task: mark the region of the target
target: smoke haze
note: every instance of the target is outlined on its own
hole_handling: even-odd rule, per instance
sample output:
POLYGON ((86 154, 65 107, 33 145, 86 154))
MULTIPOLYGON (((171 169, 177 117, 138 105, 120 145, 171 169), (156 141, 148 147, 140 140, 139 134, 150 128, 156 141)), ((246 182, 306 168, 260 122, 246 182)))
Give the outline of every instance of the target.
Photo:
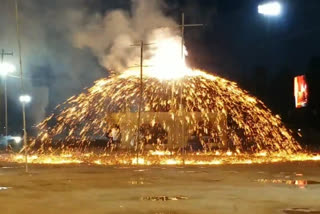
MULTIPOLYGON (((49 110, 69 97, 80 92, 82 88, 90 86, 96 80, 109 74, 105 71, 120 72, 130 66, 138 64, 140 55, 139 48, 131 46, 142 40, 147 41, 154 33, 156 27, 170 27, 174 33, 175 22, 163 14, 162 9, 167 6, 161 1, 155 0, 137 0, 131 1, 130 10, 126 10, 121 8, 109 10, 101 13, 88 9, 89 2, 84 0, 59 0, 53 1, 29 0, 27 1, 19 1, 20 14, 23 69, 25 78, 26 92, 33 96, 33 101, 28 108, 28 119, 34 124, 42 120, 47 112, 49 110)), ((18 53, 15 24, 14 1, 8 0, 2 0, 0 10, 1 15, 0 24, 0 49, 14 52, 14 57, 5 57, 5 61, 9 61, 16 65, 18 72, 14 75, 19 75, 18 53)), ((20 92, 19 78, 8 78, 9 108, 20 111, 18 100, 20 92)), ((13 119, 20 126, 20 114, 14 114, 9 120, 9 126, 15 126, 13 119)), ((145 56, 148 57, 148 49, 145 56)), ((113 2, 112 8, 116 7, 113 2)), ((2 113, 0 118, 3 122, 2 113)))
POLYGON ((152 35, 156 28, 171 28, 173 33, 177 29, 174 21, 163 14, 162 9, 166 5, 160 1, 140 0, 136 0, 132 2, 132 11, 116 10, 106 12, 104 15, 97 15, 90 19, 85 19, 90 21, 84 25, 82 30, 74 33, 74 43, 76 47, 83 48, 87 47, 99 58, 99 62, 106 68, 116 72, 120 72, 138 62, 139 62, 140 49, 131 46, 141 40, 148 41, 152 35))

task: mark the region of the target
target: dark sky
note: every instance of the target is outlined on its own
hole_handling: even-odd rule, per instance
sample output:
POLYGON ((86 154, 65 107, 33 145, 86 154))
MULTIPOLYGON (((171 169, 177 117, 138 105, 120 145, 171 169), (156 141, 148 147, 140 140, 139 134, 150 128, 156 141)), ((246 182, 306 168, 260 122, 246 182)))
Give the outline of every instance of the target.
POLYGON ((198 66, 202 66, 208 70, 212 70, 235 80, 245 72, 249 72, 254 67, 258 65, 266 66, 270 72, 276 72, 282 66, 291 66, 296 73, 304 73, 308 63, 311 57, 320 55, 320 47, 319 43, 320 25, 319 26, 320 15, 318 12, 320 8, 320 2, 316 0, 305 1, 299 0, 281 1, 283 5, 284 10, 281 16, 268 18, 257 13, 257 5, 262 1, 239 0, 241 1, 221 0, 215 1, 197 1, 198 7, 193 7, 189 6, 189 2, 195 1, 181 1, 185 6, 184 10, 191 21, 201 21, 207 24, 206 29, 194 29, 187 31, 186 35, 187 39, 187 44, 191 54, 190 59, 198 66))

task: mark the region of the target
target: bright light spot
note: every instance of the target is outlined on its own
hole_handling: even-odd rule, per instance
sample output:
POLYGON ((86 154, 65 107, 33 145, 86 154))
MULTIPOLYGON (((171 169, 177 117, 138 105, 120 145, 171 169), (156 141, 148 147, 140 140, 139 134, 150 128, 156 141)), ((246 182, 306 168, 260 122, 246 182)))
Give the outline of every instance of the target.
POLYGON ((179 162, 177 160, 173 159, 169 159, 167 160, 163 161, 165 162, 161 162, 162 164, 169 165, 175 165, 179 162))
POLYGON ((173 154, 169 151, 165 151, 155 150, 156 151, 151 150, 148 152, 152 155, 156 155, 161 156, 166 155, 170 155, 173 154))
POLYGON ((16 144, 17 144, 21 143, 22 139, 20 136, 14 136, 16 137, 12 137, 12 138, 16 144))
POLYGON ((94 163, 98 165, 101 165, 102 164, 101 160, 95 160, 94 163))
POLYGON ((270 3, 266 3, 258 6, 258 13, 268 16, 278 16, 280 15, 282 11, 282 7, 280 3, 278 2, 268 2, 270 3))
POLYGON ((313 159, 311 160, 318 161, 320 160, 320 155, 317 156, 311 158, 313 159))
MULTIPOLYGON (((163 80, 175 79, 179 79, 191 73, 191 69, 186 66, 185 61, 185 57, 182 58, 181 52, 182 50, 181 41, 181 37, 179 36, 172 35, 169 29, 165 28, 155 30, 150 40, 155 42, 150 47, 150 52, 151 58, 146 60, 145 64, 150 65, 150 67, 145 69, 145 74, 148 76, 157 78, 163 80)), ((185 47, 183 47, 184 51, 184 56, 188 55, 185 47)))
POLYGON ((267 152, 263 151, 257 154, 259 156, 265 156, 263 157, 267 156, 267 152))
POLYGON ((0 66, 0 75, 2 76, 6 76, 10 73, 14 72, 15 70, 15 66, 9 63, 1 63, 0 66))
POLYGON ((19 98, 20 102, 23 103, 29 103, 31 100, 31 96, 27 95, 21 95, 19 98))
POLYGON ((0 187, 0 191, 3 190, 7 190, 13 187, 0 187))
POLYGON ((145 162, 144 158, 140 158, 136 159, 138 158, 133 158, 132 160, 132 164, 136 164, 143 165, 145 164, 145 162))

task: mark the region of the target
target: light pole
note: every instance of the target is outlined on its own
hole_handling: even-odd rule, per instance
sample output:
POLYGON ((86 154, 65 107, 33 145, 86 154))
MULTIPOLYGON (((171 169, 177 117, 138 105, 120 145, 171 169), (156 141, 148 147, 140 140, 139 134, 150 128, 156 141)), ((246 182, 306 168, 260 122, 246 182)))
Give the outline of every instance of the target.
MULTIPOLYGON (((24 94, 25 90, 24 88, 23 73, 22 61, 21 46, 20 29, 19 26, 20 22, 19 15, 19 6, 18 1, 20 0, 15 0, 15 9, 16 27, 16 31, 17 39, 19 54, 20 75, 21 93, 24 94)), ((31 99, 31 96, 29 100, 26 95, 23 96, 19 98, 22 103, 23 123, 24 132, 24 136, 25 156, 25 160, 26 164, 25 171, 28 172, 28 168, 27 149, 27 141, 26 122, 26 118, 25 107, 26 101, 30 100, 29 101, 30 103, 31 99)))
MULTIPOLYGON (((185 32, 185 29, 191 27, 202 27, 205 25, 203 24, 186 24, 185 21, 185 16, 183 12, 181 15, 181 25, 178 26, 181 27, 181 59, 183 64, 185 63, 185 59, 184 46, 185 40, 184 36, 185 32)), ((178 110, 178 115, 181 117, 183 117, 184 110, 183 107, 183 84, 181 83, 179 87, 179 107, 178 105, 176 110, 178 110)), ((175 139, 179 141, 181 146, 184 147, 185 139, 185 122, 182 122, 181 133, 177 135, 180 135, 179 139, 175 139)), ((175 83, 173 83, 172 92, 172 100, 173 102, 174 91, 174 87, 175 83)), ((182 155, 185 151, 183 147, 182 150, 182 155)), ((175 138, 177 138, 176 131, 175 133, 175 138)), ((183 164, 184 162, 184 157, 183 159, 183 164)), ((176 123, 175 121, 174 124, 176 123)))
POLYGON ((15 67, 12 65, 8 63, 4 63, 3 61, 4 55, 14 55, 11 53, 5 53, 4 50, 2 50, 1 55, 0 73, 0 74, 4 79, 4 83, 5 101, 5 135, 7 138, 8 134, 8 112, 7 95, 7 75, 15 71, 15 67))
MULTIPOLYGON (((25 169, 27 173, 28 171, 28 148, 27 139, 26 122, 25 111, 23 111, 23 135, 24 143, 25 159, 25 169)), ((19 98, 19 100, 22 104, 22 108, 25 109, 25 105, 31 102, 31 96, 27 95, 21 95, 19 98)))
MULTIPOLYGON (((135 46, 140 46, 140 66, 139 64, 140 70, 140 82, 139 95, 138 112, 137 129, 136 146, 135 144, 136 153, 137 165, 139 165, 139 154, 140 134, 141 116, 142 109, 143 93, 143 69, 145 66, 143 65, 144 55, 144 47, 146 46, 153 45, 151 44, 146 44, 142 39, 139 44, 132 45, 135 46)), ((143 147, 143 144, 142 145, 143 147)))

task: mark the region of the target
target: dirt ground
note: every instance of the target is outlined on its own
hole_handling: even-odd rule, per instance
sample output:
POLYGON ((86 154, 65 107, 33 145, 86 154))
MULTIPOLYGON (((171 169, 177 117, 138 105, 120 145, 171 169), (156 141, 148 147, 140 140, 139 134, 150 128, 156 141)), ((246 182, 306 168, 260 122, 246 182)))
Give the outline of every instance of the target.
POLYGON ((74 165, 47 166, 31 165, 29 174, 24 173, 23 165, 0 163, 0 207, 1 213, 23 213, 42 214, 73 213, 82 214, 86 213, 143 214, 197 214, 208 213, 212 214, 239 213, 252 213, 256 214, 273 213, 306 213, 301 211, 283 211, 288 208, 303 208, 314 211, 308 213, 320 213, 315 210, 320 210, 320 184, 315 183, 320 180, 320 162, 296 162, 292 163, 266 164, 260 165, 235 165, 180 167, 171 166, 147 167, 100 166, 74 165), (309 179, 309 185, 294 185, 304 183, 309 179), (158 196, 168 196, 159 200, 158 196), (182 199, 180 200, 166 200, 168 199, 182 199))

